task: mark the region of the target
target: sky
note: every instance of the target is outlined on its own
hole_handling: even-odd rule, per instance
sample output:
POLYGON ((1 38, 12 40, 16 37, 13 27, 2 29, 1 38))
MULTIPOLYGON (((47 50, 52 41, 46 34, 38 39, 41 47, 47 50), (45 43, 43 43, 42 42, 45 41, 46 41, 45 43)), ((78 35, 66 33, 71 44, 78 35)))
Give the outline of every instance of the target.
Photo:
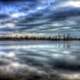
POLYGON ((1 16, 0 21, 0 33, 13 32, 19 32, 32 33, 55 34, 59 33, 64 34, 70 34, 72 36, 76 36, 78 37, 80 33, 80 23, 79 25, 80 21, 80 0, 22 0, 18 1, 18 0, 13 1, 5 0, 1 0, 0 3, 0 18, 1 16))

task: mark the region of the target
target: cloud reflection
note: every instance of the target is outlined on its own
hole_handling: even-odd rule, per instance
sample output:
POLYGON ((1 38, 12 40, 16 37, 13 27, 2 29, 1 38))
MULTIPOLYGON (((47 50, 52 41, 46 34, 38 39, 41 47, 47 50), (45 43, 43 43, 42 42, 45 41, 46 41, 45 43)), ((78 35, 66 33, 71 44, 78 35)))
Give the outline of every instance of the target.
POLYGON ((28 44, 32 41, 27 41, 30 42, 29 43, 28 43, 26 41, 24 45, 24 42, 20 41, 18 44, 18 42, 14 42, 17 44, 11 44, 11 43, 2 45, 0 47, 0 58, 1 56, 0 60, 1 64, 0 65, 1 66, 5 67, 7 66, 13 66, 14 70, 16 66, 17 68, 21 67, 25 66, 23 67, 28 68, 26 67, 31 68, 29 67, 34 68, 38 70, 39 70, 40 67, 40 71, 41 70, 45 72, 45 69, 46 67, 49 68, 54 71, 54 68, 57 72, 60 69, 65 72, 64 70, 74 71, 78 71, 77 70, 79 71, 80 60, 79 57, 80 56, 79 53, 80 52, 78 48, 79 48, 79 44, 76 45, 74 44, 75 42, 71 44, 69 43, 65 43, 65 46, 64 43, 60 42, 61 43, 49 42, 48 43, 46 42, 43 44, 44 41, 40 43, 38 42, 34 42, 36 43, 28 44), (5 66, 5 64, 7 65, 5 66), (59 66, 61 67, 58 67, 59 66))

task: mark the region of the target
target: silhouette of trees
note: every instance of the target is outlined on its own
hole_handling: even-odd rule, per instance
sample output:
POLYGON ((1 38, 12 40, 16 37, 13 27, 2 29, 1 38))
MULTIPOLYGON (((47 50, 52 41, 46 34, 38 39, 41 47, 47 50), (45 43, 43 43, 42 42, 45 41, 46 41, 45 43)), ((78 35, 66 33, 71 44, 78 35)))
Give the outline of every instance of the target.
POLYGON ((72 40, 80 40, 80 38, 71 37, 70 34, 63 34, 51 35, 47 36, 46 34, 45 36, 39 35, 37 33, 37 37, 36 35, 22 35, 8 36, 0 36, 0 40, 55 40, 53 41, 61 40, 65 41, 72 40))

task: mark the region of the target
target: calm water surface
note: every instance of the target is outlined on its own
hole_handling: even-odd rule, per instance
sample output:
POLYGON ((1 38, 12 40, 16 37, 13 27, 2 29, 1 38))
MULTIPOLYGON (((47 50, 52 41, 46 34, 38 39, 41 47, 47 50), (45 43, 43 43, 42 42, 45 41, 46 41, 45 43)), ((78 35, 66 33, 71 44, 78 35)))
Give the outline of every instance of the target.
POLYGON ((69 42, 71 41, 65 42, 61 41, 57 42, 59 41, 0 41, 0 69, 2 70, 4 69, 8 72, 14 72, 15 69, 17 73, 18 71, 19 73, 19 69, 22 70, 20 69, 24 70, 28 69, 34 71, 38 71, 36 72, 41 71, 43 72, 48 71, 55 71, 53 70, 59 71, 57 70, 66 71, 80 71, 80 47, 80 43, 79 41, 75 41, 69 42))

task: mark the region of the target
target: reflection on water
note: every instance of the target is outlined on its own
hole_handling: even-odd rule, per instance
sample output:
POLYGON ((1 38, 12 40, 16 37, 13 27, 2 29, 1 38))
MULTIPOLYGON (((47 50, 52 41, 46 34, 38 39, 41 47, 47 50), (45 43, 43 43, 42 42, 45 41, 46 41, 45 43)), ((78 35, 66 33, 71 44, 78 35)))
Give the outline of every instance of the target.
POLYGON ((80 68, 80 43, 78 41, 74 41, 70 42, 71 41, 65 42, 63 42, 59 41, 61 42, 53 41, 55 42, 49 41, 1 41, 0 44, 0 68, 1 70, 5 69, 7 73, 8 72, 12 72, 13 74, 14 70, 16 74, 16 72, 20 72, 19 69, 23 70, 28 69, 34 71, 41 72, 52 71, 56 70, 56 71, 60 70, 65 72, 66 71, 78 71, 80 70, 79 66, 80 68))

